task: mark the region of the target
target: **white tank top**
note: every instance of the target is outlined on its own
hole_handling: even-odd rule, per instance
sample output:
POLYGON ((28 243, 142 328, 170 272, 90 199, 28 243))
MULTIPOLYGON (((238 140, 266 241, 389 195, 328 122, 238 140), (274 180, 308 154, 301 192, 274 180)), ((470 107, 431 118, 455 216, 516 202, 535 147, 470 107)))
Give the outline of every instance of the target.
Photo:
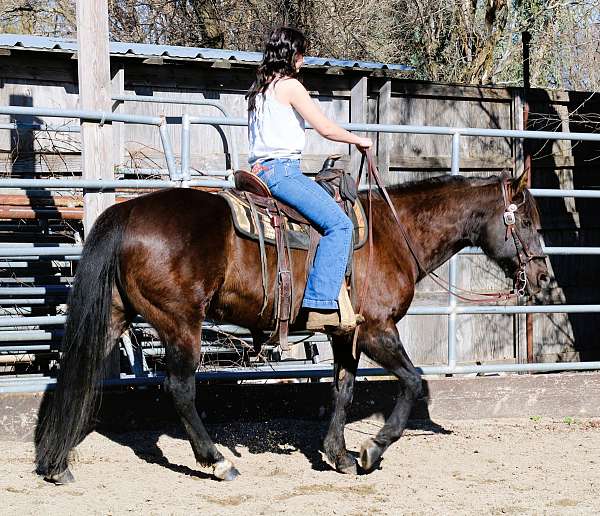
POLYGON ((271 84, 265 93, 256 95, 255 100, 255 109, 248 112, 248 126, 249 156, 248 161, 250 165, 271 158, 279 158, 300 159, 305 143, 305 124, 303 118, 289 105, 284 105, 276 99, 273 88, 271 84))

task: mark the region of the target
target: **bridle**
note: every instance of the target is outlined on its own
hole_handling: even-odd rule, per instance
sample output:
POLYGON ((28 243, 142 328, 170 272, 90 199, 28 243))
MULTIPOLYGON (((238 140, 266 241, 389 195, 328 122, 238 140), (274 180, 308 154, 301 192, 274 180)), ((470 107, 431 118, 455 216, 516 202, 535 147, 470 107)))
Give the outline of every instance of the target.
POLYGON ((374 180, 380 192, 389 208, 413 258, 419 270, 429 277, 439 286, 452 295, 463 301, 481 303, 492 303, 525 295, 528 282, 526 270, 531 261, 538 258, 545 259, 546 255, 533 254, 520 234, 516 225, 516 213, 519 206, 525 202, 524 200, 518 205, 513 202, 512 184, 509 179, 502 179, 501 187, 505 209, 503 216, 504 223, 506 227, 506 240, 511 235, 515 244, 519 266, 515 274, 514 281, 515 288, 511 291, 488 293, 479 292, 463 289, 451 284, 432 271, 428 271, 421 261, 412 241, 400 219, 387 191, 382 183, 370 150, 366 150, 363 154, 356 186, 360 185, 365 159, 367 163, 368 203, 368 256, 366 274, 358 307, 358 314, 362 313, 363 304, 367 294, 373 253, 372 230, 372 181, 374 180))
POLYGON ((515 278, 515 287, 517 296, 524 296, 528 282, 526 269, 530 262, 535 259, 544 259, 548 256, 544 254, 535 254, 531 252, 527 244, 520 234, 516 224, 516 216, 519 206, 525 203, 525 196, 521 203, 515 205, 512 189, 512 185, 509 179, 503 179, 501 183, 502 192, 505 209, 503 216, 504 223, 506 227, 505 240, 512 236, 517 254, 519 265, 515 278))

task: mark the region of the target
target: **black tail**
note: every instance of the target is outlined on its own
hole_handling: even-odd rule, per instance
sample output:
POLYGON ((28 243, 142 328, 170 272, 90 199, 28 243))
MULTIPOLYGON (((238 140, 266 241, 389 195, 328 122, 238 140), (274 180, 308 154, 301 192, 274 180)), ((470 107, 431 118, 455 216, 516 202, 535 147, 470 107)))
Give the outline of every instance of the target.
POLYGON ((83 439, 96 404, 96 387, 103 377, 105 359, 115 342, 108 342, 111 319, 112 291, 117 273, 119 252, 126 220, 125 211, 116 206, 105 211, 97 220, 86 240, 68 301, 69 311, 62 346, 62 355, 56 388, 51 396, 47 396, 41 410, 35 436, 37 472, 47 476, 60 473, 67 468, 69 452, 83 439))

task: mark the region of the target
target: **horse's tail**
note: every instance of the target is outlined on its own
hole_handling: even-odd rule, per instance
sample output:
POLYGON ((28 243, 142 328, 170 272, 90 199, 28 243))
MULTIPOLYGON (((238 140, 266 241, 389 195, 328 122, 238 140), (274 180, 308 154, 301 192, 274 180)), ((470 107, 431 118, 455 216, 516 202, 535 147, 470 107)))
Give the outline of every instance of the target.
POLYGON ((105 211, 97 220, 86 240, 68 301, 69 309, 62 346, 62 356, 56 387, 51 397, 46 396, 41 409, 35 436, 36 450, 36 464, 38 473, 47 476, 61 473, 67 469, 69 452, 83 439, 96 405, 96 387, 103 377, 105 359, 116 342, 109 342, 112 305, 112 294, 118 272, 118 259, 128 212, 115 206, 105 211))

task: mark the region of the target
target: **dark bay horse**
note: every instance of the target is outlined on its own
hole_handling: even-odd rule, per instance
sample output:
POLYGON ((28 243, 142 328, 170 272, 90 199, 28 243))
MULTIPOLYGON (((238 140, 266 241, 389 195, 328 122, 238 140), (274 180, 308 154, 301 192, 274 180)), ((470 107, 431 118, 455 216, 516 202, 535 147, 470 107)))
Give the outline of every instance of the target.
MULTIPOLYGON (((102 378, 103 362, 135 315, 139 314, 156 329, 166 349, 167 377, 164 385, 171 393, 177 411, 188 434, 195 457, 200 464, 213 467, 216 478, 230 480, 238 475, 236 468, 215 448, 195 408, 195 372, 200 360, 201 326, 204 318, 241 325, 255 331, 268 329, 272 305, 259 316, 262 299, 261 270, 258 243, 237 236, 227 205, 220 196, 193 189, 171 189, 145 195, 111 207, 100 216, 86 240, 72 290, 57 386, 36 429, 37 472, 58 483, 72 481, 67 456, 85 435, 96 404, 96 388, 102 378)), ((512 278, 525 268, 530 289, 538 289, 548 274, 537 230, 539 223, 535 202, 521 180, 499 177, 467 179, 461 176, 445 176, 392 188, 389 193, 424 268, 433 271, 465 246, 478 246, 512 278), (521 241, 509 237, 503 217, 509 201, 517 204, 516 227, 521 241), (503 184, 507 184, 512 199, 503 199, 503 184), (523 263, 523 246, 530 257, 523 263)), ((356 355, 364 353, 396 376, 399 381, 399 393, 394 410, 375 438, 362 444, 360 464, 367 472, 379 461, 384 451, 403 434, 413 403, 422 394, 421 377, 406 354, 396 326, 411 304, 416 284, 423 276, 382 196, 372 194, 373 252, 367 299, 362 311, 366 321, 360 326, 356 355)), ((353 392, 358 359, 352 352, 352 336, 332 338, 335 371, 333 415, 324 444, 326 455, 338 471, 356 474, 356 461, 346 448, 343 431, 353 392)), ((356 288, 364 286, 368 250, 366 245, 355 254, 356 288)), ((305 275, 305 252, 292 250, 295 285, 302 285, 305 275)), ((270 245, 268 251, 269 269, 274 276, 276 255, 270 245)), ((299 304, 303 288, 294 289, 299 304)))

